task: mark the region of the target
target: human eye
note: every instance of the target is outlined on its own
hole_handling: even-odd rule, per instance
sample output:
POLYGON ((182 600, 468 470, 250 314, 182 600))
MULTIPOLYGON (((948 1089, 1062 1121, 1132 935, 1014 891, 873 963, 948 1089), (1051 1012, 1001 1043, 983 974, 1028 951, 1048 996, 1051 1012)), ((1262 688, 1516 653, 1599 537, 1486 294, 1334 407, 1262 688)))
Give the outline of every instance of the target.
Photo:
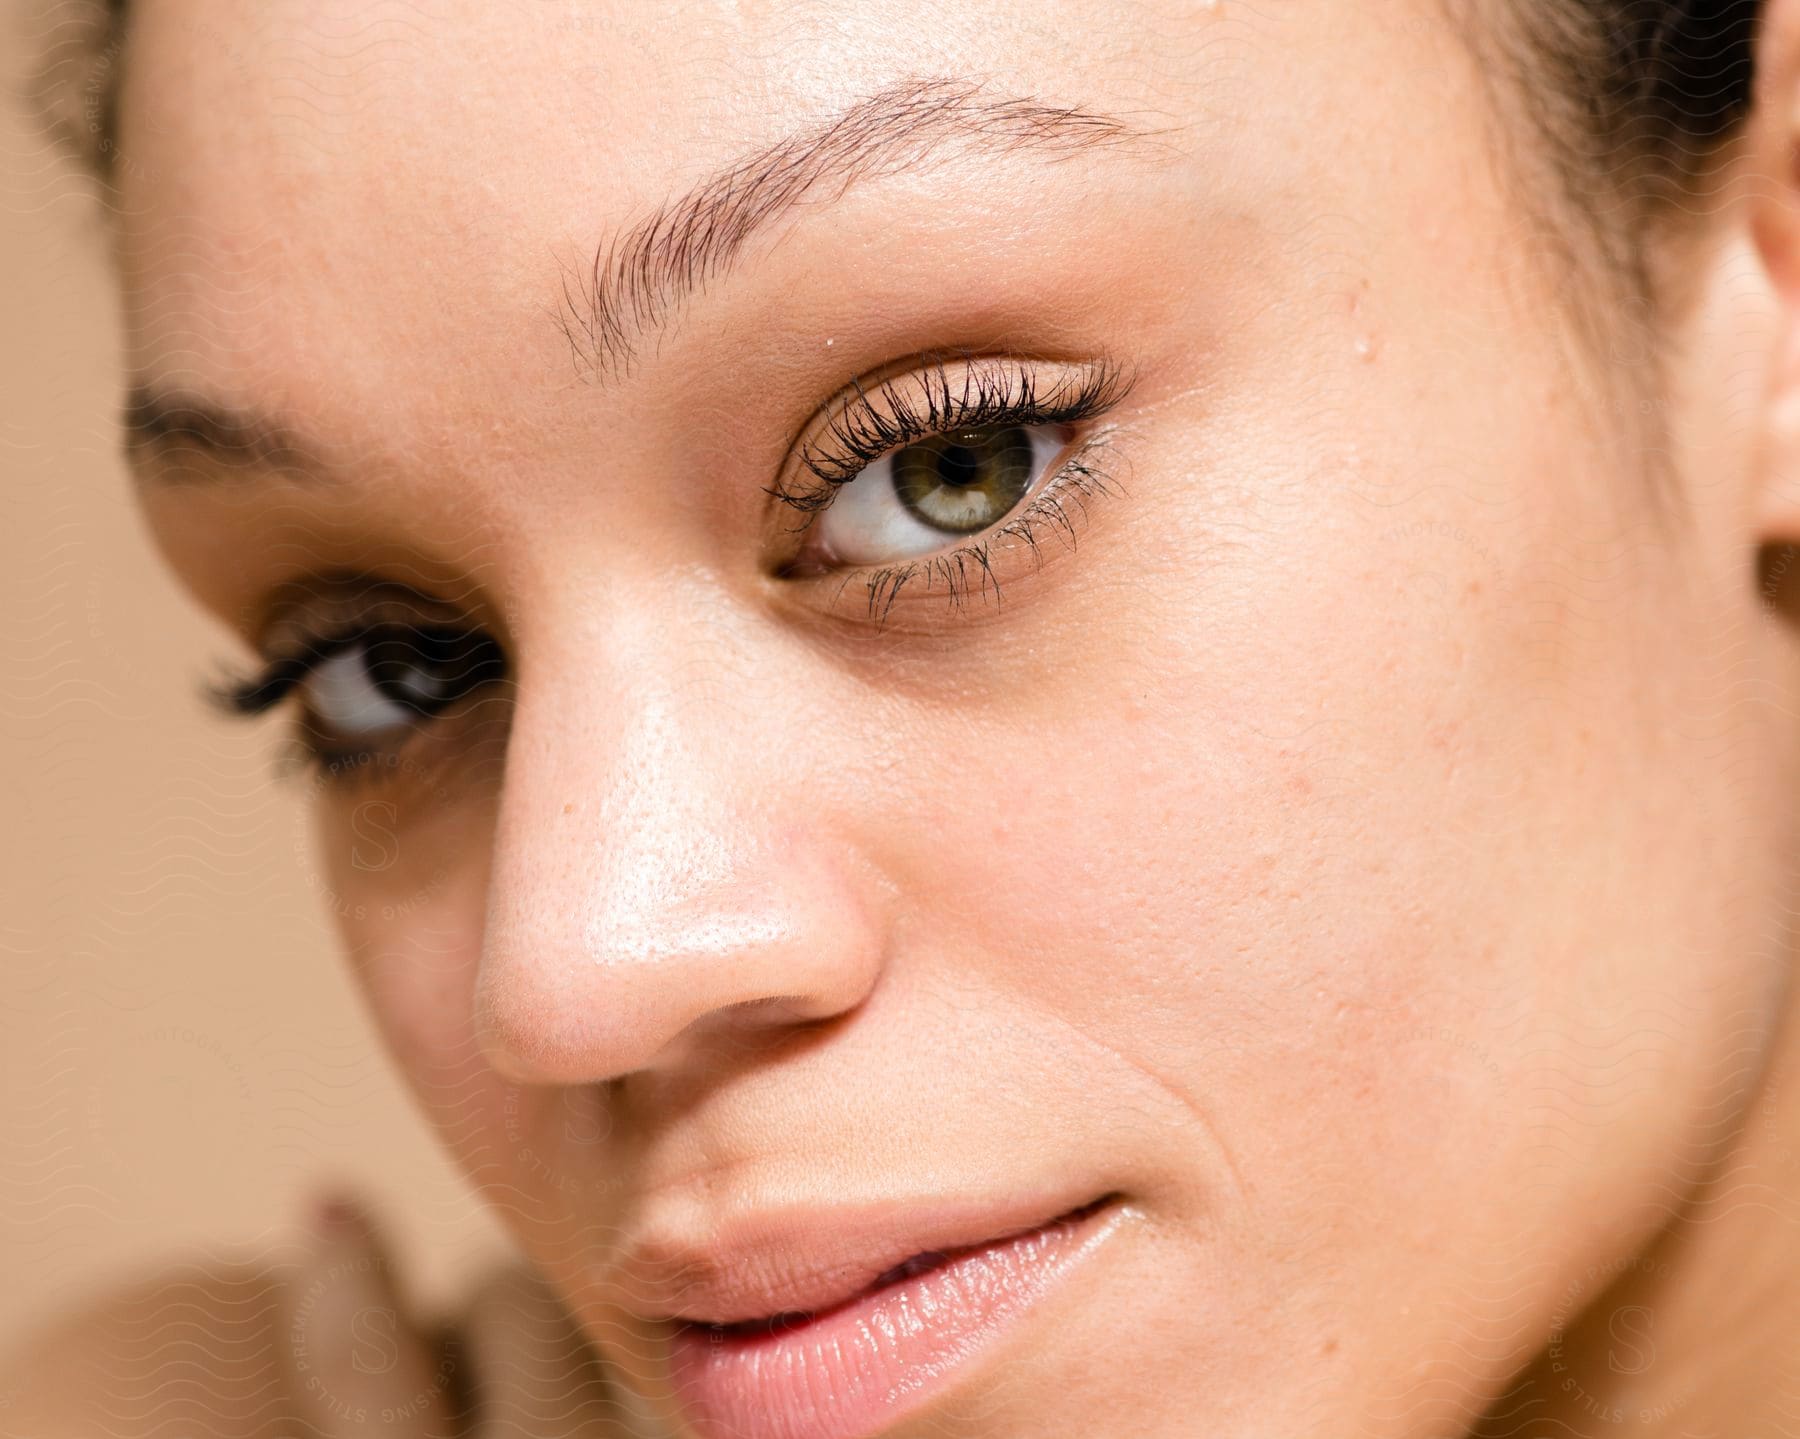
POLYGON ((302 754, 330 781, 366 775, 396 761, 402 747, 465 699, 506 677, 506 659, 497 641, 477 626, 391 593, 334 595, 322 606, 302 604, 283 618, 276 637, 264 642, 267 657, 258 672, 228 684, 216 696, 229 712, 247 716, 265 713, 292 697, 299 703, 296 736, 302 754))
POLYGON ((768 492, 803 515, 803 544, 781 570, 782 578, 811 578, 835 574, 865 578, 871 615, 884 619, 904 586, 914 582, 916 593, 938 592, 956 607, 975 590, 999 604, 1006 565, 999 551, 1026 550, 1037 563, 1040 538, 1047 530, 1073 546, 1076 519, 1091 498, 1117 490, 1102 462, 1108 439, 1093 423, 1120 402, 1130 385, 1120 365, 1105 361, 1072 364, 962 355, 927 355, 914 368, 892 379, 854 383, 797 450, 793 472, 768 492))

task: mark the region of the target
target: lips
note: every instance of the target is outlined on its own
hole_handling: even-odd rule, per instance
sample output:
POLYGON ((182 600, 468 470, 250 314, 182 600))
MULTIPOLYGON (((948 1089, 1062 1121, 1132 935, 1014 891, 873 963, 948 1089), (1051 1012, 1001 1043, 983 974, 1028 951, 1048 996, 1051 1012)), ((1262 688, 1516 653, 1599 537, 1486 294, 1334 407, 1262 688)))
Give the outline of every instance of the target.
POLYGON ((1066 1217, 1076 1217, 1115 1198, 1108 1195, 1074 1205, 1016 1200, 1003 1204, 900 1204, 841 1209, 795 1209, 759 1212, 712 1229, 704 1240, 654 1233, 628 1246, 613 1273, 622 1304, 639 1317, 725 1327, 829 1310, 893 1277, 902 1266, 1019 1236, 1066 1217))
POLYGON ((1069 1207, 1037 1205, 790 1212, 746 1223, 700 1247, 647 1241, 631 1246, 618 1272, 639 1316, 668 1322, 669 1377, 691 1425, 709 1439, 864 1439, 925 1405, 1014 1320, 1051 1292, 1061 1277, 1107 1236, 1119 1196, 1110 1194, 1069 1207))

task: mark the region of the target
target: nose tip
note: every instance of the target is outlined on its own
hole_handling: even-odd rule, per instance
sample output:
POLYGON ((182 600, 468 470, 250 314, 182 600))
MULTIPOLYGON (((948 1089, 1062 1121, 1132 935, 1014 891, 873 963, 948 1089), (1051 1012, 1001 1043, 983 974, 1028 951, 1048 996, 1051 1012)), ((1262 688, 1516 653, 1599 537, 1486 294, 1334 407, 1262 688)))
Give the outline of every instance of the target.
MULTIPOLYGON (((849 1011, 869 993, 878 975, 894 891, 863 845, 853 799, 795 739, 793 715, 780 705, 746 706, 721 678, 750 683, 742 655, 760 656, 755 686, 768 693, 799 693, 811 676, 790 671, 735 616, 690 587, 676 605, 659 570, 655 597, 639 595, 635 569, 608 575, 591 642, 580 624, 541 631, 536 669, 516 689, 495 830, 476 1004, 478 1034, 489 1064, 520 1082, 571 1085, 618 1079, 639 1070, 720 1061, 754 1036, 849 1011)), ((594 599, 585 591, 544 614, 585 615, 594 599)))
POLYGON ((774 846, 690 846, 683 863, 646 866, 643 848, 617 849, 600 875, 546 880, 502 903, 502 913, 490 920, 476 1007, 478 1037, 489 1065, 517 1083, 564 1085, 605 1081, 643 1070, 719 1062, 772 1034, 853 1010, 871 990, 880 965, 878 929, 851 873, 812 850, 791 842, 774 846))

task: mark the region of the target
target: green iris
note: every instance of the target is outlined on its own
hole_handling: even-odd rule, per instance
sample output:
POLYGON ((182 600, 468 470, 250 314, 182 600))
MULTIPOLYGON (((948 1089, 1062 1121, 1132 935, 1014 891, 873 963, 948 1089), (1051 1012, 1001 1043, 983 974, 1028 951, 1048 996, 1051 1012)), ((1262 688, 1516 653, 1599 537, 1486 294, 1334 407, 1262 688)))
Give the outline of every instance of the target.
POLYGON ((1031 482, 1033 451, 1029 435, 1023 427, 984 431, 968 431, 929 437, 895 452, 892 462, 894 490, 908 511, 930 527, 953 534, 973 534, 995 523, 1016 505, 1031 482))

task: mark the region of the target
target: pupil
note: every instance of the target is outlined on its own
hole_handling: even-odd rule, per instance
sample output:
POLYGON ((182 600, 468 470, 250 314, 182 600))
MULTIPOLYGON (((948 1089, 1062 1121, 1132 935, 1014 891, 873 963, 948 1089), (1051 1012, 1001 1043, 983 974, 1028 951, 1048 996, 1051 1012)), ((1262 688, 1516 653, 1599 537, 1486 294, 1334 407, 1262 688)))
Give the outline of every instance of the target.
POLYGON ((967 444, 952 442, 943 450, 940 460, 940 478, 943 483, 960 488, 979 483, 982 457, 976 449, 967 444))

